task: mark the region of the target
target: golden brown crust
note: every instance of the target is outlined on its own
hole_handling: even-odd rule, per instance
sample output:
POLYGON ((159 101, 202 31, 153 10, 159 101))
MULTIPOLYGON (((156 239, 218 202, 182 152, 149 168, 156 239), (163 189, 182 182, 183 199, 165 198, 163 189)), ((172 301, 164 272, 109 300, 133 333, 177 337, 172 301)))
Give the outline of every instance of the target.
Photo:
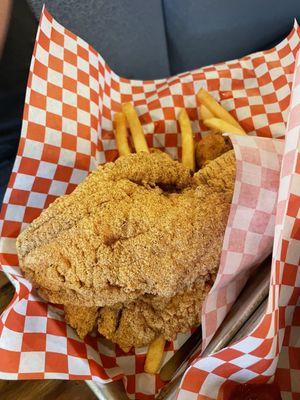
POLYGON ((75 329, 79 337, 83 338, 95 328, 98 317, 98 307, 83 307, 68 305, 64 305, 65 316, 66 322, 75 329))
POLYGON ((233 191, 235 176, 235 155, 230 151, 210 163, 193 176, 180 163, 173 161, 166 155, 160 152, 132 154, 97 169, 70 195, 59 198, 17 238, 17 247, 21 268, 37 288, 40 295, 51 302, 65 304, 67 322, 76 329, 81 338, 96 325, 100 333, 119 344, 124 349, 148 344, 159 334, 170 340, 179 332, 186 331, 199 322, 202 303, 211 285, 211 277, 216 274, 233 191))
POLYGON ((166 299, 157 297, 149 297, 145 296, 137 301, 124 305, 121 309, 113 310, 105 306, 100 312, 100 317, 98 321, 98 331, 106 337, 119 345, 122 349, 129 349, 132 347, 139 347, 147 345, 156 337, 161 336, 168 340, 174 340, 178 332, 187 332, 190 328, 199 324, 201 317, 201 310, 203 302, 211 286, 211 285, 201 281, 193 285, 191 289, 181 292, 170 299, 166 299), (115 326, 107 324, 107 316, 114 311, 118 322, 115 326))
POLYGON ((207 276, 207 281, 201 280, 193 285, 192 288, 182 292, 169 299, 156 296, 143 296, 136 301, 111 307, 95 308, 65 306, 66 321, 77 331, 78 335, 82 338, 97 325, 99 333, 108 339, 116 343, 125 351, 129 351, 131 347, 139 347, 147 345, 157 336, 162 336, 169 340, 173 340, 178 332, 186 332, 192 327, 200 323, 201 315, 201 308, 206 296, 212 285, 214 278, 207 276))
POLYGON ((202 168, 204 166, 209 162, 215 159, 223 154, 228 151, 232 149, 232 146, 229 138, 225 137, 218 133, 210 134, 206 136, 198 142, 196 143, 195 148, 196 161, 198 168, 202 168))
MULTIPOLYGON (((146 154, 142 153, 119 158, 114 164, 108 164, 89 176, 71 195, 62 197, 57 200, 18 237, 17 246, 21 267, 25 273, 40 289, 40 294, 55 303, 91 306, 110 306, 117 303, 134 300, 144 293, 168 297, 191 285, 199 276, 205 275, 207 270, 215 270, 218 265, 218 254, 226 224, 233 187, 228 186, 221 190, 211 185, 214 168, 213 162, 209 166, 209 174, 201 173, 191 177, 187 169, 163 154, 156 153, 146 154), (216 240, 219 245, 216 253, 216 240)), ((227 168, 226 165, 222 167, 222 175, 227 168)), ((234 173, 234 169, 230 168, 229 174, 234 173)))
POLYGON ((226 198, 225 202, 230 204, 231 202, 235 180, 236 172, 236 168, 234 151, 232 150, 225 153, 221 156, 209 163, 195 174, 194 179, 198 180, 199 187, 197 187, 196 192, 204 185, 208 186, 210 188, 216 192, 222 192, 226 198))

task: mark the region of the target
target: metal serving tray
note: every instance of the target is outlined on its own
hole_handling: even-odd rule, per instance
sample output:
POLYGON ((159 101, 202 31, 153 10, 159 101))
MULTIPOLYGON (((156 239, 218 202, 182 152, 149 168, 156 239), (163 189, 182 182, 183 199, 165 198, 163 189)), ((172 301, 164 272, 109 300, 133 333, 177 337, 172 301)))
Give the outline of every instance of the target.
MULTIPOLYGON (((203 356, 207 356, 216 352, 246 335, 257 323, 265 311, 268 296, 270 276, 271 258, 269 257, 259 266, 249 278, 247 283, 210 343, 203 353, 203 356)), ((160 375, 163 380, 168 382, 162 390, 157 398, 159 400, 171 400, 175 399, 177 389, 191 356, 200 350, 201 342, 201 328, 198 328, 167 363, 161 368, 160 375)), ((106 384, 101 384, 90 381, 85 382, 95 394, 99 400, 128 400, 122 381, 117 381, 106 384)))

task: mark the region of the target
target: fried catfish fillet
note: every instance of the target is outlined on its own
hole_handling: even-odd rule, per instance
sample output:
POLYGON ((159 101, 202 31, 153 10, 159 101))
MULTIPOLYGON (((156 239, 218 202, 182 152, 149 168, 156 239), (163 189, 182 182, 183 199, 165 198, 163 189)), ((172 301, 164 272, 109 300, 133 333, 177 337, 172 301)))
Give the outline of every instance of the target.
MULTIPOLYGON (((189 170, 161 152, 132 154, 100 167, 89 175, 70 195, 60 197, 20 234, 17 240, 17 249, 21 268, 27 278, 31 280, 43 298, 52 302, 75 307, 91 308, 86 330, 79 326, 85 324, 85 319, 67 312, 68 321, 83 337, 96 323, 100 332, 125 347, 133 345, 147 344, 154 334, 146 334, 139 340, 133 328, 130 340, 124 342, 120 333, 125 320, 129 323, 131 312, 142 317, 144 322, 147 305, 161 304, 163 314, 177 295, 181 296, 184 291, 194 290, 197 301, 206 290, 195 290, 197 281, 201 288, 217 270, 233 191, 235 176, 235 160, 233 152, 229 151, 192 176, 189 170), (117 326, 110 322, 116 318, 117 326)), ((154 333, 163 332, 168 337, 173 337, 175 333, 186 329, 200 317, 185 315, 191 322, 180 323, 168 333, 166 328, 169 323, 165 322, 160 329, 155 322, 149 323, 150 319, 145 323, 154 333)))
POLYGON ((195 148, 195 152, 197 167, 201 168, 224 153, 232 149, 232 145, 229 138, 216 133, 217 134, 210 134, 206 136, 196 143, 195 148))
POLYGON ((79 337, 83 338, 90 332, 96 328, 98 332, 110 340, 118 344, 125 352, 129 351, 132 347, 139 347, 147 345, 157 336, 162 336, 169 340, 175 339, 178 332, 186 332, 192 327, 200 324, 201 314, 201 307, 214 281, 214 277, 207 275, 207 280, 201 279, 193 284, 191 288, 183 291, 170 298, 149 295, 145 295, 132 302, 104 308, 75 306, 65 306, 65 316, 67 323, 75 329, 79 337))

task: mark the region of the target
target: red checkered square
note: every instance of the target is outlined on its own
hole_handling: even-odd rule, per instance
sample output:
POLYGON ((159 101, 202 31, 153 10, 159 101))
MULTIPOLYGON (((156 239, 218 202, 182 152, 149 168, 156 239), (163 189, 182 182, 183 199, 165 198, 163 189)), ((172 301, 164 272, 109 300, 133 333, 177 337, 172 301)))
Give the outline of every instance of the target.
POLYGON ((36 301, 28 301, 27 305, 26 314, 26 315, 31 316, 40 316, 45 317, 47 316, 48 308, 47 304, 43 302, 34 300, 36 301))
POLYGON ((231 251, 235 251, 241 253, 242 253, 244 248, 246 237, 247 232, 239 229, 236 229, 232 228, 231 230, 231 234, 229 239, 228 250, 231 251))
POLYGON ((76 340, 69 338, 67 341, 67 350, 68 354, 73 356, 85 358, 87 357, 87 352, 85 344, 77 340, 76 340))
POLYGON ((26 157, 22 157, 19 167, 23 174, 26 174, 35 176, 37 172, 37 170, 39 166, 39 162, 38 160, 30 159, 26 157))
POLYGON ((40 351, 44 352, 46 349, 46 336, 39 333, 24 333, 23 335, 21 352, 31 352, 40 351))
POLYGON ((21 353, 19 352, 8 351, 0 348, 1 369, 2 374, 3 373, 14 373, 19 370, 18 369, 20 360, 20 357, 21 353))
POLYGON ((223 364, 215 369, 214 368, 213 373, 219 376, 224 378, 228 378, 233 374, 239 371, 240 371, 240 367, 233 364, 226 362, 228 363, 223 364))
POLYGON ((181 387, 182 390, 186 390, 190 392, 193 392, 198 393, 208 374, 208 372, 205 372, 193 367, 192 366, 189 370, 189 379, 187 380, 183 380, 181 387))
POLYGON ((46 330, 48 334, 55 335, 59 336, 66 337, 67 332, 66 327, 66 325, 64 321, 59 321, 55 319, 49 318, 48 317, 47 322, 46 330))
POLYGON ((257 200, 260 192, 260 188, 256 186, 247 184, 248 183, 241 183, 240 191, 239 196, 239 203, 243 206, 247 206, 255 209, 257 204, 257 200))
POLYGON ((16 332, 24 332, 25 319, 24 315, 22 315, 14 310, 13 308, 7 315, 5 321, 5 326, 9 329, 16 332))
POLYGON ((41 211, 42 211, 41 208, 30 207, 26 207, 26 209, 24 215, 23 222, 26 223, 30 223, 36 218, 40 215, 41 211))
POLYGON ((65 355, 56 353, 48 352, 46 353, 45 364, 45 372, 49 373, 53 372, 58 373, 63 373, 68 374, 69 371, 68 366, 68 357, 65 355))
POLYGON ((51 185, 52 181, 51 179, 36 177, 32 186, 32 191, 40 193, 48 193, 51 185))

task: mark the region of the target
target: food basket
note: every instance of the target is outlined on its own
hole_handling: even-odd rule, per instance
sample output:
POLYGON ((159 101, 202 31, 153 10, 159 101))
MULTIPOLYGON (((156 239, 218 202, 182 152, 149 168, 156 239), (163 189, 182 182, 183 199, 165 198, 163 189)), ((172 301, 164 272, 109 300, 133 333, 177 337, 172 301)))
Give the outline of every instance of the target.
MULTIPOLYGON (((289 394, 298 390, 290 378, 299 367, 294 356, 297 346, 296 294, 300 284, 297 269, 299 265, 299 218, 297 208, 299 204, 299 94, 300 70, 297 55, 300 43, 300 31, 296 22, 289 36, 272 49, 235 60, 180 74, 171 78, 152 81, 129 80, 116 75, 92 47, 59 24, 44 7, 41 17, 31 64, 25 101, 22 130, 18 152, 1 211, 1 268, 16 288, 14 298, 0 318, 0 378, 5 379, 81 379, 103 385, 122 379, 128 398, 153 399, 165 386, 159 375, 145 374, 143 368, 147 349, 133 349, 127 354, 103 339, 90 334, 83 342, 64 321, 61 308, 40 299, 19 269, 14 241, 19 233, 57 197, 70 192, 99 164, 114 160, 118 156, 113 130, 113 116, 125 101, 133 103, 139 115, 149 146, 161 149, 177 160, 181 158, 181 143, 177 121, 178 112, 184 107, 190 117, 196 141, 207 133, 199 120, 196 93, 204 86, 240 123, 248 136, 231 136, 237 162, 237 174, 231 210, 225 234, 218 276, 202 310, 202 347, 207 348, 254 269, 273 251, 268 305, 258 325, 239 342, 221 350, 231 340, 219 347, 212 346, 213 355, 191 360, 179 384, 178 399, 215 398, 226 382, 270 382, 274 377, 283 391, 289 394), (290 384, 284 384, 288 375, 290 384)), ((166 345, 164 363, 168 361, 190 336, 189 331, 166 345)))

